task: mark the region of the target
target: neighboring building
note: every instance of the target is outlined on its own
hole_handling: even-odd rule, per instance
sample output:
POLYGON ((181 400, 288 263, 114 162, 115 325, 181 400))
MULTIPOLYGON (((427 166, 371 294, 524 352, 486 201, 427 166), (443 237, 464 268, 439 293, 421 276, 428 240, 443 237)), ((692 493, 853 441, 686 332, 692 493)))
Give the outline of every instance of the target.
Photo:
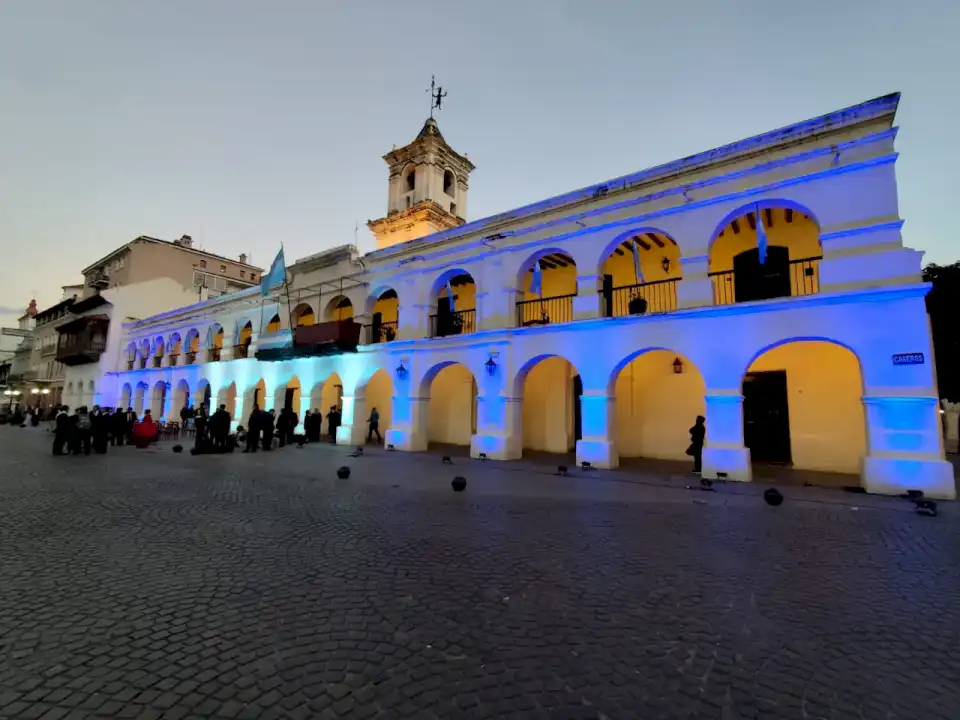
POLYGON ((112 406, 117 400, 112 392, 103 394, 100 382, 103 377, 123 364, 122 336, 123 324, 190 302, 194 295, 193 290, 168 277, 161 277, 125 286, 108 288, 89 296, 72 302, 68 307, 68 315, 56 324, 58 339, 53 360, 64 367, 62 402, 72 407, 99 405, 112 406))
POLYGON ((84 290, 82 285, 62 286, 61 300, 56 304, 37 313, 34 319, 35 325, 32 338, 32 351, 30 361, 30 368, 25 375, 24 394, 31 396, 31 403, 45 408, 61 404, 63 387, 64 367, 56 358, 59 335, 57 328, 60 323, 70 316, 70 308, 84 290))
POLYGON ((193 299, 197 301, 248 288, 259 283, 262 269, 246 262, 246 255, 240 254, 238 261, 194 248, 192 238, 185 234, 179 240, 167 241, 140 235, 83 270, 84 288, 80 294, 84 299, 104 289, 128 286, 162 277, 168 277, 193 290, 193 299))
POLYGON ((900 96, 893 95, 478 221, 459 225, 469 169, 430 122, 412 146, 391 153, 387 217, 371 224, 380 249, 361 258, 351 245, 318 254, 288 267, 289 293, 273 291, 264 302, 256 287, 126 324, 109 359, 100 357, 99 397, 174 420, 184 403, 222 403, 244 425, 252 407, 343 408, 338 443, 362 444, 371 407, 378 407, 388 446, 415 452, 435 443, 469 446, 472 456, 509 461, 528 451, 555 453, 565 465, 567 452, 597 468, 615 467, 623 457, 687 460, 688 430, 698 414, 707 417, 704 476, 749 481, 754 462, 786 463, 798 469, 858 473, 867 491, 894 494, 915 488, 935 497, 955 497, 953 470, 944 457, 920 252, 904 247, 897 198, 894 117, 900 96), (457 192, 441 179, 450 169, 457 192), (406 182, 407 164, 413 164, 414 182, 406 182), (447 229, 417 238, 438 225, 447 229))
POLYGON ((24 390, 24 381, 29 374, 33 332, 37 310, 36 301, 32 299, 25 311, 18 319, 18 328, 3 328, 4 349, 14 348, 12 354, 6 356, 9 366, 6 372, 4 395, 3 401, 5 406, 11 409, 23 400, 24 390))

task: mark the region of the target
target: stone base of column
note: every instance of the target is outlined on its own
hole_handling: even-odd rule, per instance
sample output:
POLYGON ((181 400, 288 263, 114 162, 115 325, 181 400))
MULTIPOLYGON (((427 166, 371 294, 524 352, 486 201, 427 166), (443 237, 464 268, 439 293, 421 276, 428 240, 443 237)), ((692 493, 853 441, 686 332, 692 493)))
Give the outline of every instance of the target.
POLYGON ((481 453, 485 454, 487 460, 509 460, 520 459, 522 452, 511 442, 509 437, 501 435, 483 434, 474 434, 471 439, 470 456, 479 459, 481 453))
POLYGON ((906 458, 881 458, 868 456, 863 459, 861 476, 862 484, 868 493, 891 495, 900 495, 909 490, 921 490, 926 497, 940 499, 956 499, 957 495, 953 464, 940 460, 917 460, 906 458))
POLYGON ((385 446, 389 448, 392 444, 394 450, 408 452, 423 452, 427 450, 426 436, 421 437, 407 428, 389 428, 384 435, 385 446))
POLYGON ((752 472, 750 452, 747 448, 728 448, 707 446, 703 448, 702 459, 702 470, 701 477, 709 479, 716 479, 718 472, 726 473, 726 481, 752 482, 752 472))
POLYGON ((619 466, 619 456, 614 443, 610 442, 593 440, 577 440, 576 445, 576 461, 578 465, 588 461, 593 468, 612 469, 619 466))
POLYGON ((365 444, 367 429, 365 425, 342 425, 336 428, 336 444, 340 445, 359 446, 365 444))

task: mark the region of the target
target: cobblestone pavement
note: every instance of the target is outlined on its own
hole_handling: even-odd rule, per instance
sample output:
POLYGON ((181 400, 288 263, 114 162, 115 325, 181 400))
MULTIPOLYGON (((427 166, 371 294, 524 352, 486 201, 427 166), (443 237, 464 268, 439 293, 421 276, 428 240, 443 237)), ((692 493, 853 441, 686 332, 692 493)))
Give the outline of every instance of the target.
POLYGON ((764 506, 757 488, 734 486, 711 494, 685 491, 667 482, 623 483, 601 473, 572 480, 458 459, 451 469, 434 457, 382 453, 350 461, 354 476, 343 482, 333 474, 346 452, 330 447, 209 458, 124 448, 105 457, 51 458, 47 434, 0 426, 0 716, 20 718, 723 718, 960 718, 960 507, 943 503, 940 518, 919 517, 902 501, 792 490, 782 508, 764 506), (454 471, 466 475, 471 486, 461 495, 448 488, 454 471))

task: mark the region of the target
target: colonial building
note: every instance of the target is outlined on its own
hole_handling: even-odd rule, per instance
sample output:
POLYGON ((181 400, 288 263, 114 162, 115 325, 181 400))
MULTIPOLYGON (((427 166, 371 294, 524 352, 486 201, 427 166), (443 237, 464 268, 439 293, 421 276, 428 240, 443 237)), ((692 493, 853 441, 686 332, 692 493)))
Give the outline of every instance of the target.
POLYGON ((529 451, 568 453, 599 468, 616 467, 622 458, 684 459, 695 416, 707 417, 704 474, 749 482, 755 462, 785 463, 801 469, 858 473, 866 490, 884 494, 915 488, 937 497, 955 496, 952 466, 945 462, 921 272, 922 252, 904 247, 897 195, 894 116, 900 96, 892 95, 478 221, 464 222, 470 161, 452 150, 431 118, 412 144, 390 153, 387 215, 370 223, 379 249, 362 257, 352 245, 320 253, 288 267, 288 287, 262 298, 256 287, 127 324, 122 333, 123 355, 100 382, 104 399, 173 419, 185 403, 224 403, 240 424, 253 407, 343 408, 338 443, 363 443, 372 406, 378 407, 389 447, 416 452, 436 443, 469 446, 472 456, 510 461, 529 451))

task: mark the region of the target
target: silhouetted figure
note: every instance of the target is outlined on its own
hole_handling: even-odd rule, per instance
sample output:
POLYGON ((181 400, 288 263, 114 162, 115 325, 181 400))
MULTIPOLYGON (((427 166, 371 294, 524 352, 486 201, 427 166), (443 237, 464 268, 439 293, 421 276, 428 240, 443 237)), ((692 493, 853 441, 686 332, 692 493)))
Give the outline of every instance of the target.
POLYGON ((73 434, 72 451, 73 455, 78 455, 82 452, 88 456, 91 450, 92 423, 86 407, 81 407, 76 410, 75 417, 73 424, 73 434))
POLYGON ((367 442, 371 441, 373 434, 376 434, 378 443, 382 444, 383 439, 379 431, 379 427, 380 415, 376 407, 372 407, 368 423, 369 428, 368 431, 367 442))
POLYGON ((248 420, 248 424, 246 440, 246 446, 244 452, 256 452, 260 440, 260 436, 262 421, 261 417, 263 413, 260 410, 257 404, 255 404, 248 420))
POLYGON ((268 412, 264 413, 261 419, 262 445, 263 450, 268 451, 272 450, 272 445, 275 428, 275 413, 273 409, 268 412))
POLYGON ((705 417, 697 415, 695 425, 689 429, 691 441, 686 453, 692 457, 694 461, 693 473, 701 474, 702 464, 702 452, 705 439, 705 417))
POLYGON ((201 405, 197 413, 194 418, 195 432, 195 448, 199 451, 206 451, 208 443, 208 430, 209 420, 205 405, 201 405))
POLYGON ((120 446, 124 445, 124 441, 126 434, 126 417, 124 412, 121 408, 117 407, 109 419, 111 436, 111 444, 115 446, 120 446))
POLYGON ((138 421, 137 414, 131 407, 128 407, 125 415, 126 420, 125 437, 128 444, 132 442, 132 436, 133 430, 138 421))
POLYGON ((328 433, 331 443, 336 444, 337 429, 340 424, 341 414, 337 407, 338 406, 331 406, 327 416, 328 426, 328 433))
POLYGON ((227 443, 227 438, 229 434, 231 420, 230 415, 226 410, 225 404, 221 404, 218 409, 213 415, 210 422, 210 431, 214 446, 219 450, 225 450, 227 443))
POLYGON ((55 419, 53 449, 53 455, 64 455, 64 447, 69 441, 72 421, 69 412, 69 407, 65 405, 60 408, 55 419))
POLYGON ((100 454, 106 454, 107 450, 110 425, 110 416, 104 413, 99 406, 94 405, 90 414, 92 445, 94 452, 100 454))

